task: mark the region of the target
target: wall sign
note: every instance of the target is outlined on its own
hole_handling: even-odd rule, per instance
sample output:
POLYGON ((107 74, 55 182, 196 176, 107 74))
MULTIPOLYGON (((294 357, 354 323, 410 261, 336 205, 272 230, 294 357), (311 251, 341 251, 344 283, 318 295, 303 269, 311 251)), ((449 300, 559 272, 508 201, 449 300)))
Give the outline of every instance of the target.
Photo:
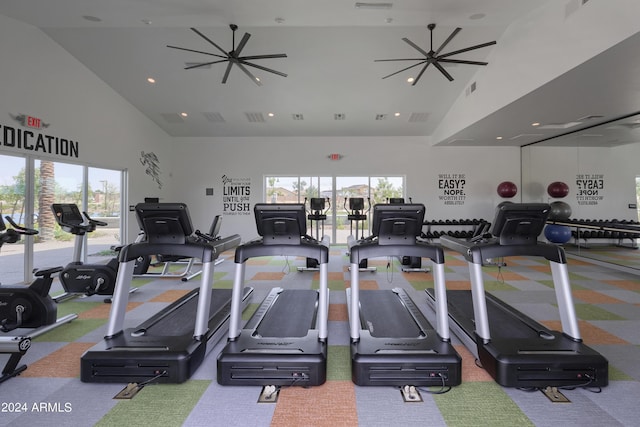
POLYGON ((232 178, 224 175, 222 176, 223 190, 223 215, 251 215, 250 199, 251 191, 251 178, 232 178))
POLYGON ((0 125, 0 145, 6 147, 14 148, 37 153, 51 154, 66 157, 78 158, 79 154, 79 143, 70 139, 60 137, 39 132, 38 130, 47 128, 51 125, 44 122, 39 118, 22 114, 10 115, 21 127, 17 127, 4 125, 0 125))
POLYGON ((455 173, 449 174, 438 174, 438 188, 441 193, 438 198, 445 205, 464 205, 466 197, 465 191, 466 179, 465 174, 459 174, 455 173))
POLYGON ((604 200, 604 178, 603 174, 576 174, 576 200, 579 205, 597 205, 604 200))

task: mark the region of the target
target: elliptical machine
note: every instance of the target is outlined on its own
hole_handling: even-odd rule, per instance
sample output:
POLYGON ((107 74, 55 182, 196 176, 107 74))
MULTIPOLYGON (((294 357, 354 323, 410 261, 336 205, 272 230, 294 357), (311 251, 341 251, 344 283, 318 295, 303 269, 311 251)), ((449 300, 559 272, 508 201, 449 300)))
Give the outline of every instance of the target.
POLYGON ((87 296, 96 295, 112 295, 114 290, 118 267, 118 261, 116 257, 112 258, 106 263, 85 264, 81 261, 84 236, 92 232, 99 226, 106 226, 107 223, 90 218, 86 211, 81 214, 77 204, 52 204, 52 210, 59 225, 65 231, 75 235, 74 252, 72 262, 66 265, 60 274, 59 278, 65 293, 55 298, 56 303, 83 294, 87 296))
MULTIPOLYGON (((371 209, 371 203, 370 198, 367 198, 368 208, 365 212, 364 205, 364 198, 360 197, 356 198, 346 198, 345 196, 344 207, 345 211, 347 211, 347 219, 350 224, 350 234, 347 240, 349 251, 349 253, 352 246, 366 239, 364 235, 365 227, 365 222, 371 209), (355 235, 354 237, 353 230, 355 224, 355 235), (349 206, 347 208, 347 201, 349 206)), ((376 267, 368 267, 368 259, 362 259, 359 264, 359 270, 373 272, 377 271, 376 267)))
MULTIPOLYGON (((315 236, 311 236, 326 246, 330 246, 330 237, 324 235, 324 223, 327 218, 327 214, 331 208, 330 199, 328 198, 311 198, 309 202, 309 210, 307 214, 307 218, 310 224, 310 229, 313 230, 313 225, 315 220, 315 236), (320 224, 322 230, 320 233, 320 224)), ((306 258, 306 267, 298 267, 298 271, 319 271, 319 264, 317 259, 311 258, 306 258)), ((307 203, 307 198, 305 198, 305 206, 307 203)))
MULTIPOLYGON (((26 369, 26 365, 18 366, 19 361, 30 347, 32 339, 77 318, 77 314, 69 314, 57 320, 57 306, 49 294, 53 279, 52 275, 62 271, 62 266, 34 271, 36 278, 29 286, 19 285, 0 285, 0 332, 7 333, 13 331, 19 332, 19 335, 0 335, 0 354, 11 354, 2 371, 0 378, 0 383, 19 374, 26 369)), ((0 249, 4 243, 17 243, 23 235, 36 235, 39 231, 19 226, 7 215, 7 220, 13 228, 8 230, 3 220, 0 216, 0 249)))

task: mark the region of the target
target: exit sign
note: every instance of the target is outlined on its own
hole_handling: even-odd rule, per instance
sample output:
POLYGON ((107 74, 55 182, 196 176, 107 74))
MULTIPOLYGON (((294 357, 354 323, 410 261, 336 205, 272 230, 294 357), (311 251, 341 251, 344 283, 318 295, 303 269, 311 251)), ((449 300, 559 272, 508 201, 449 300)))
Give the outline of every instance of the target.
POLYGON ((30 116, 26 116, 25 126, 33 128, 37 129, 40 129, 42 125, 41 119, 34 117, 30 116))

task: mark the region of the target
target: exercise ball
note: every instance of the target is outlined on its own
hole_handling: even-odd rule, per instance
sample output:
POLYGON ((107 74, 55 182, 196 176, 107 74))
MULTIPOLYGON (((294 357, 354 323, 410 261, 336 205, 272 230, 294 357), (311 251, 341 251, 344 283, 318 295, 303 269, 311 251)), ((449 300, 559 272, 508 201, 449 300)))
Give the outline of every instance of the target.
POLYGON ((547 190, 548 195, 553 198, 562 198, 568 195, 569 191, 569 187, 565 182, 556 181, 548 185, 547 190))
POLYGON ((550 220, 559 221, 567 220, 571 217, 572 211, 570 205, 565 202, 561 201, 555 201, 550 204, 550 209, 549 218, 550 220))
POLYGON ((517 193, 517 187, 515 183, 508 181, 504 181, 499 184, 497 188, 497 192, 500 197, 506 198, 510 198, 514 197, 517 193))
POLYGON ((566 226, 550 224, 544 228, 544 234, 547 240, 552 243, 561 244, 568 242, 571 238, 571 231, 570 227, 566 226))

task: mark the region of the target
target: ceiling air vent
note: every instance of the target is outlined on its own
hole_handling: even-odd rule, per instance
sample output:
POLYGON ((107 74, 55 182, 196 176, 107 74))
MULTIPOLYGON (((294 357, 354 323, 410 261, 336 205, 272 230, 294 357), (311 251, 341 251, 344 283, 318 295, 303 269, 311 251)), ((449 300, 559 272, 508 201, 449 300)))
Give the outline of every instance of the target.
POLYGON ((245 115, 248 121, 252 123, 263 123, 266 121, 265 120, 262 113, 258 112, 245 112, 245 115))
POLYGON ((393 7, 393 3, 385 2, 356 2, 355 4, 355 8, 360 9, 386 10, 390 9, 393 7))
POLYGON ((387 116, 387 114, 376 114, 375 119, 375 120, 379 121, 382 120, 386 120, 387 116))
POLYGON ((419 113, 415 112, 410 115, 408 122, 425 122, 428 120, 429 114, 430 113, 422 112, 419 113))
POLYGON ((180 114, 176 113, 162 113, 161 115, 164 120, 168 123, 184 123, 184 119, 183 118, 180 114))
POLYGON ((334 120, 340 121, 345 120, 346 115, 344 114, 346 113, 335 113, 334 116, 334 120))
POLYGON ((221 114, 216 112, 204 112, 203 115, 208 121, 215 123, 221 123, 225 122, 225 121, 221 114))
POLYGON ((299 113, 294 113, 296 114, 292 114, 292 116, 293 120, 297 120, 299 121, 304 120, 303 114, 299 113))

